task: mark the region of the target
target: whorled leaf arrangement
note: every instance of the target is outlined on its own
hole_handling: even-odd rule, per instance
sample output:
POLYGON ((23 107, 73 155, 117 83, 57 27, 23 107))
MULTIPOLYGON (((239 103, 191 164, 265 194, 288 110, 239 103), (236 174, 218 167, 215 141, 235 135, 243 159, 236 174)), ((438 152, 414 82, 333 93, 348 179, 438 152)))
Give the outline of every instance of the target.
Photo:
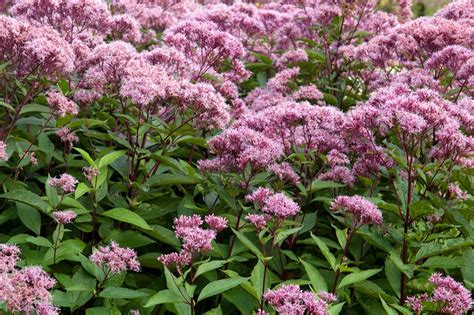
POLYGON ((474 282, 474 1, 456 0, 429 17, 413 17, 411 1, 339 0, 280 0, 249 3, 239 1, 91 0, 0 0, 0 313, 85 314, 463 314, 471 311, 474 282))

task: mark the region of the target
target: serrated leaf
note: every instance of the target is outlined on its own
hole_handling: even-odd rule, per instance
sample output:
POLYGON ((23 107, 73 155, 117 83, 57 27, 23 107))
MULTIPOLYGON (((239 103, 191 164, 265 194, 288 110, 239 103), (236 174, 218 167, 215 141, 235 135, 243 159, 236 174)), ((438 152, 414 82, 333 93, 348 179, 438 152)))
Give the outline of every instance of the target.
POLYGON ((327 189, 332 189, 345 187, 345 185, 340 183, 330 181, 326 181, 316 180, 311 184, 311 191, 317 191, 327 189))
POLYGON ((108 165, 112 163, 117 159, 126 154, 127 151, 123 150, 119 151, 116 151, 109 153, 104 156, 100 158, 97 168, 99 168, 99 169, 108 165))
POLYGON ((325 243, 318 237, 311 233, 311 235, 312 239, 313 239, 323 255, 329 263, 332 269, 335 270, 336 270, 336 259, 334 255, 329 251, 329 249, 325 243))
POLYGON ((263 254, 253 243, 250 239, 249 239, 243 234, 233 229, 232 229, 234 233, 237 237, 243 244, 246 247, 260 259, 263 260, 264 258, 263 254))
POLYGON ((172 291, 167 289, 168 290, 164 290, 160 291, 151 297, 145 305, 146 308, 153 306, 161 304, 174 303, 181 303, 185 302, 184 298, 180 295, 172 291))
POLYGON ((78 152, 79 152, 84 159, 89 163, 89 165, 95 168, 97 168, 97 166, 96 164, 90 156, 89 153, 82 149, 78 148, 73 148, 78 152))
POLYGON ((147 294, 143 292, 126 288, 116 287, 107 287, 98 295, 103 298, 116 299, 131 299, 143 297, 147 296, 147 294))
POLYGON ((211 282, 206 285, 200 293, 199 297, 198 298, 198 302, 202 300, 216 295, 224 292, 237 286, 238 286, 248 279, 244 278, 240 277, 242 278, 235 278, 223 279, 211 282))
POLYGON ((223 266, 226 262, 225 260, 214 260, 216 261, 212 261, 204 263, 199 265, 196 272, 194 276, 194 278, 196 278, 201 275, 213 270, 217 269, 223 266))
POLYGON ((328 291, 328 287, 326 282, 325 280, 317 269, 312 265, 300 259, 300 261, 303 265, 310 280, 313 288, 316 292, 324 291, 328 291))
POLYGON ((17 202, 16 203, 18 215, 22 223, 29 229, 35 233, 35 234, 40 235, 41 231, 41 216, 39 212, 34 208, 28 205, 17 202))
POLYGON ((144 219, 137 214, 127 209, 123 208, 116 208, 102 213, 102 215, 116 220, 119 221, 131 224, 138 227, 146 230, 150 230, 152 229, 144 219))
POLYGON ((339 282, 338 288, 342 288, 345 286, 365 280, 371 277, 381 271, 383 269, 373 269, 369 270, 366 270, 362 271, 354 272, 345 276, 340 283, 339 282))
POLYGON ((32 192, 24 190, 14 190, 1 195, 0 194, 0 198, 2 198, 17 201, 28 205, 34 208, 44 212, 47 212, 48 208, 48 204, 39 197, 39 196, 32 192))

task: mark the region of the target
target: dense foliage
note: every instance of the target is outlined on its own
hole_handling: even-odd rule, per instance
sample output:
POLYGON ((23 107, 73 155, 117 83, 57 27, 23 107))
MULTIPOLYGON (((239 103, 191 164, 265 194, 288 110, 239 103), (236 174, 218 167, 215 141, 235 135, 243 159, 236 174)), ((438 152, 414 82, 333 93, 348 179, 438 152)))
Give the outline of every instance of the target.
POLYGON ((471 291, 474 287, 474 1, 459 0, 439 10, 433 17, 412 18, 409 0, 400 0, 387 7, 373 0, 282 0, 265 3, 202 3, 161 0, 2 0, 0 8, 0 312, 15 314, 225 314, 463 314, 471 310, 471 291))

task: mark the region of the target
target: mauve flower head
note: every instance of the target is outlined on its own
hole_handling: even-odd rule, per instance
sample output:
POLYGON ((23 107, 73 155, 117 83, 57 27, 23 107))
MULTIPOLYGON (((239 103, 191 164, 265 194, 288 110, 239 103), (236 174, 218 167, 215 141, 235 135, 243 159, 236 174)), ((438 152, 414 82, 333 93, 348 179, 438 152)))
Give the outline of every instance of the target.
POLYGON ((439 273, 434 273, 429 280, 435 287, 430 299, 430 301, 442 305, 441 311, 447 313, 455 315, 461 315, 470 310, 472 306, 471 292, 464 287, 458 282, 449 276, 444 277, 439 273))
POLYGON ((422 304, 423 302, 428 300, 428 294, 424 293, 418 296, 410 296, 406 298, 406 303, 414 312, 418 314, 423 310, 423 306, 422 304))
POLYGON ((7 147, 6 143, 2 141, 0 141, 0 160, 7 161, 8 159, 8 155, 6 151, 6 147, 7 147))
POLYGON ((57 91, 51 91, 47 93, 47 100, 53 114, 59 117, 65 117, 67 114, 76 115, 78 114, 78 106, 72 101, 57 91))
POLYGON ((20 249, 16 245, 0 244, 0 273, 11 272, 14 268, 19 260, 20 249))
POLYGON ((13 15, 34 25, 38 26, 47 25, 53 28, 61 34, 67 41, 71 42, 83 34, 94 33, 103 36, 108 33, 111 15, 105 2, 98 0, 83 0, 79 1, 69 0, 18 0, 10 10, 13 15))
POLYGON ((205 229, 201 227, 204 222, 199 215, 188 216, 182 215, 174 220, 174 229, 177 237, 183 240, 182 248, 179 252, 175 252, 168 254, 162 255, 157 259, 168 267, 175 266, 178 271, 181 272, 182 268, 191 264, 195 255, 199 253, 204 253, 212 250, 212 242, 216 237, 217 233, 227 227, 227 221, 225 218, 213 215, 209 215, 205 217, 205 221, 209 225, 210 229, 205 229))
POLYGON ((137 253, 133 249, 120 247, 116 242, 112 241, 109 246, 101 246, 90 256, 90 260, 99 267, 105 270, 106 269, 110 270, 113 273, 119 273, 127 270, 131 270, 136 272, 140 271, 140 264, 137 259, 137 253))
POLYGON ((39 267, 26 267, 20 270, 15 270, 8 274, 1 274, 0 277, 1 282, 0 287, 0 300, 4 300, 8 311, 15 313, 20 312, 25 313, 29 313, 38 309, 48 309, 50 314, 57 314, 56 310, 51 304, 52 297, 49 290, 53 288, 55 284, 55 280, 39 267))
POLYGON ((69 210, 64 210, 66 211, 57 211, 53 212, 53 216, 55 220, 58 224, 68 224, 73 222, 73 221, 77 216, 73 211, 69 210))
POLYGON ((48 183, 51 187, 55 187, 63 193, 71 193, 75 191, 75 187, 78 182, 74 177, 66 173, 65 173, 59 176, 59 178, 55 177, 50 179, 48 183))
POLYGON ((161 255, 158 259, 162 264, 169 268, 175 266, 180 273, 182 269, 182 268, 189 265, 192 261, 192 257, 191 253, 183 250, 179 252, 175 252, 161 255))
POLYGON ((38 163, 38 162, 35 152, 30 152, 26 155, 29 156, 30 160, 30 163, 33 165, 37 165, 38 163))
POLYGON ((469 197, 468 193, 462 190, 461 189, 458 185, 451 183, 448 186, 448 191, 451 197, 456 198, 461 200, 465 200, 469 197))
POLYGON ((280 314, 285 315, 301 315, 305 314, 316 315, 328 315, 328 304, 322 299, 317 297, 311 292, 301 290, 298 285, 286 285, 284 284, 276 290, 270 290, 264 295, 264 299, 280 314))
POLYGON ((318 89, 315 85, 309 85, 305 86, 301 86, 292 96, 295 100, 311 100, 315 101, 316 100, 320 100, 323 96, 323 95, 318 89))
POLYGON ((196 215, 190 216, 185 216, 183 215, 175 219, 174 224, 174 229, 177 237, 181 238, 184 242, 183 247, 184 250, 191 253, 199 252, 200 253, 212 250, 212 242, 216 236, 216 231, 201 228, 203 221, 200 216, 196 215))
POLYGON ((220 216, 212 215, 208 215, 205 217, 205 221, 213 231, 218 232, 222 231, 223 230, 228 227, 228 222, 226 218, 220 216))
POLYGON ((262 208, 262 212, 268 215, 276 217, 280 219, 284 219, 289 217, 295 215, 301 211, 299 205, 282 193, 276 193, 265 199, 264 204, 262 208))
POLYGON ((375 205, 364 198, 360 196, 339 196, 331 203, 331 209, 334 211, 341 211, 344 216, 350 215, 353 221, 352 223, 354 228, 357 228, 364 224, 374 224, 378 225, 382 224, 382 213, 375 205))
POLYGON ((275 193, 271 190, 267 188, 261 187, 260 187, 253 192, 245 197, 246 200, 249 201, 256 203, 260 208, 264 205, 265 200, 269 197, 275 193))
POLYGON ((300 179, 299 175, 295 172, 289 163, 284 162, 282 163, 276 163, 268 167, 268 169, 272 172, 281 180, 287 181, 292 184, 295 185, 299 183, 300 179))
POLYGON ((64 146, 67 151, 71 150, 74 145, 74 143, 78 143, 79 139, 70 129, 66 127, 61 127, 56 133, 56 134, 64 144, 64 146))
POLYGON ((100 174, 98 169, 94 167, 84 167, 83 169, 83 173, 86 179, 90 182, 100 174))
POLYGON ((269 218, 267 216, 259 214, 248 214, 245 218, 252 224, 254 225, 257 231, 258 232, 259 232, 264 229, 267 225, 267 222, 269 218))

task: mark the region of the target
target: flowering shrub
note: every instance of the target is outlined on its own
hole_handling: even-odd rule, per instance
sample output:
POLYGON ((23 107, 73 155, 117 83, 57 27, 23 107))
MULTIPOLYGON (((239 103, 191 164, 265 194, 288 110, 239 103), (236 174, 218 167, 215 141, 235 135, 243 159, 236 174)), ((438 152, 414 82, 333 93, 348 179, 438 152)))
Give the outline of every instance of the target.
POLYGON ((95 0, 0 0, 0 313, 17 314, 289 314, 462 314, 471 312, 474 283, 474 1, 455 0, 430 17, 413 18, 410 0, 279 0, 254 3, 237 1, 95 0))

